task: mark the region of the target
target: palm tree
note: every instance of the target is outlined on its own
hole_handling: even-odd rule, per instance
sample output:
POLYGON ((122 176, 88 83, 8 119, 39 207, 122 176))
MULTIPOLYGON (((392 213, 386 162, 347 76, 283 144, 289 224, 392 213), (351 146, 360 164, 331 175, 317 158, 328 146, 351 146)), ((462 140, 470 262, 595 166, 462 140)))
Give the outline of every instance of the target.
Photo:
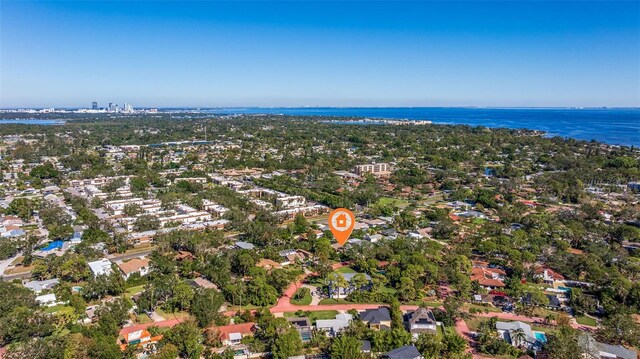
POLYGON ((526 341, 526 335, 523 329, 519 328, 518 329, 512 332, 511 335, 512 343, 516 345, 518 347, 522 347, 524 342, 526 341))

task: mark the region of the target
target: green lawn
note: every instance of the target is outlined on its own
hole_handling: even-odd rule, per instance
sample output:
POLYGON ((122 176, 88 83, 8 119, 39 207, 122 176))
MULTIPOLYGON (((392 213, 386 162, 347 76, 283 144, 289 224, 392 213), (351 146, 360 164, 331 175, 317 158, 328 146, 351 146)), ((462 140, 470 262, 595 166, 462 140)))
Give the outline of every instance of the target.
POLYGON ((298 305, 307 305, 311 304, 312 300, 312 297, 309 288, 307 288, 303 287, 298 289, 290 301, 291 304, 298 305), (297 298, 299 296, 303 296, 302 298, 298 299, 293 299, 293 298, 297 298))
POLYGON ((464 308, 468 309, 473 308, 480 310, 484 312, 485 310, 489 312, 501 312, 503 311, 499 308, 487 305, 487 306, 476 304, 469 304, 469 303, 464 305, 464 308))
POLYGON ((143 324, 152 322, 152 320, 153 319, 149 318, 146 314, 136 315, 136 323, 143 324))
MULTIPOLYGON (((334 319, 337 314, 339 314, 339 312, 335 310, 325 310, 323 311, 318 311, 308 312, 307 316, 312 323, 313 324, 316 320, 321 319, 321 320, 328 319, 334 319)), ((294 312, 287 312, 283 314, 286 317, 297 317, 296 313, 294 312)))
POLYGON ((124 295, 130 298, 134 295, 143 291, 144 289, 144 285, 138 285, 140 286, 136 286, 129 288, 126 289, 124 295))
POLYGON ((340 299, 332 298, 324 298, 326 299, 322 299, 319 303, 321 305, 341 304, 346 304, 353 303, 346 300, 347 299, 339 298, 340 299))
POLYGON ((548 309, 539 307, 535 307, 533 311, 533 315, 542 318, 544 318, 550 315, 554 317, 555 317, 559 314, 557 313, 559 312, 548 309))
POLYGON ((388 205, 400 207, 405 207, 410 203, 406 200, 398 199, 397 198, 385 197, 381 197, 378 202, 379 205, 388 205))
POLYGON ((464 320, 471 331, 477 331, 481 322, 487 321, 490 318, 469 318, 471 319, 466 319, 464 320))
POLYGON ((597 326, 597 321, 593 318, 586 316, 577 316, 576 319, 577 323, 583 325, 593 326, 593 327, 597 326))
POLYGON ((48 307, 45 310, 44 309, 45 313, 51 314, 56 312, 60 310, 66 306, 63 304, 59 304, 54 306, 48 307))
POLYGON ((414 305, 426 307, 438 308, 442 306, 443 304, 442 302, 434 301, 426 301, 417 300, 413 301, 403 302, 403 304, 410 305, 414 305))
POLYGON ((154 311, 159 315, 166 319, 164 320, 177 319, 185 319, 189 317, 189 314, 186 312, 179 312, 171 313, 165 312, 159 307, 154 311))
POLYGON ((340 273, 358 273, 355 270, 347 266, 343 267, 342 267, 335 270, 335 272, 340 273))

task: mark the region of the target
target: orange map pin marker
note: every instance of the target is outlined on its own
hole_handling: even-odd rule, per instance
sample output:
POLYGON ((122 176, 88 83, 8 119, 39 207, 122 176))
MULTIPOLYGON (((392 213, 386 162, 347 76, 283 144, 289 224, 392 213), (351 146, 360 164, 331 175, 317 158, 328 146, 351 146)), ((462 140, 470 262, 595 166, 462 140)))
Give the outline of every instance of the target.
POLYGON ((334 210, 329 214, 328 223, 330 229, 337 241, 340 245, 344 245, 349 238, 354 228, 355 224, 355 217, 353 213, 349 210, 344 208, 339 208, 334 210))

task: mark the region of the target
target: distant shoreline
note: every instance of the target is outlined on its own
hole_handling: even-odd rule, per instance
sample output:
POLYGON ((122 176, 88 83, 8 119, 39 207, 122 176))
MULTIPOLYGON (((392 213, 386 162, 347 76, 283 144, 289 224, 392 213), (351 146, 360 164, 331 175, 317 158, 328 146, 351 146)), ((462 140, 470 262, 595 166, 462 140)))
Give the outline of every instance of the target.
MULTIPOLYGON (((474 127, 521 129, 538 131, 548 137, 558 137, 589 141, 594 140, 611 145, 640 146, 640 108, 486 108, 454 107, 380 107, 373 108, 353 107, 298 107, 284 108, 245 107, 241 108, 160 109, 152 113, 124 113, 122 117, 179 115, 183 118, 190 115, 199 117, 216 116, 265 115, 270 116, 281 115, 319 117, 343 119, 406 121, 430 121, 435 125, 466 125, 474 127)), ((23 115, 25 119, 72 120, 86 118, 117 118, 121 115, 110 113, 91 114, 87 113, 56 112, 35 114, 31 113, 0 112, 0 119, 23 115)))

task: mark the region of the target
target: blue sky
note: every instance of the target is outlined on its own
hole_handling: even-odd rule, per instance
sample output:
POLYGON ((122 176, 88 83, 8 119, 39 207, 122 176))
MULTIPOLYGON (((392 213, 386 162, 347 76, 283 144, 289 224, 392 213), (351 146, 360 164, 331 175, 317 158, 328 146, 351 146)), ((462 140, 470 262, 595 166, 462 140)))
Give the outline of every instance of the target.
POLYGON ((87 106, 95 99, 102 107, 108 102, 128 102, 138 106, 640 106, 640 2, 589 1, 435 2, 212 2, 36 1, 0 1, 0 107, 59 106, 87 106))

